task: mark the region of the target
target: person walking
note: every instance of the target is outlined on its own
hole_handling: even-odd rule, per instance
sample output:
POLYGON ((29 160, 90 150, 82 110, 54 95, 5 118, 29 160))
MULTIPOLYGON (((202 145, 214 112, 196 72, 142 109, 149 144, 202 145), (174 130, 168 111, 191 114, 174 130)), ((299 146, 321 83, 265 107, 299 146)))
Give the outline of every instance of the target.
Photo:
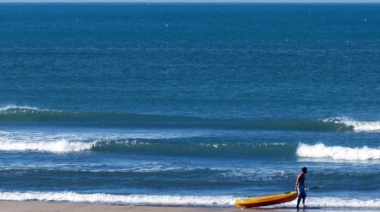
POLYGON ((295 186, 295 190, 298 191, 297 208, 298 209, 299 209, 299 205, 302 198, 303 207, 305 207, 305 200, 307 196, 306 191, 307 187, 306 189, 305 181, 307 172, 307 167, 303 167, 301 170, 301 173, 298 174, 296 180, 295 186))

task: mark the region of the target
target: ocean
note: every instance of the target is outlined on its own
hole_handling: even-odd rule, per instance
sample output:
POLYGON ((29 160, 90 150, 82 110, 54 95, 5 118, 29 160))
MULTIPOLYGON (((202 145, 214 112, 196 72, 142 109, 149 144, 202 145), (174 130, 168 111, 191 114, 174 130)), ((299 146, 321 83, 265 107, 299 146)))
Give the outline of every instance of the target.
MULTIPOLYGON (((308 191, 307 205, 313 209, 358 210, 380 210, 380 4, 260 4, 202 3, 1 3, 0 8, 0 200, 35 201, 158 206, 177 206, 233 208, 236 199, 294 191, 296 177, 303 166, 308 167, 306 187, 324 186, 318 189, 308 191)), ((295 201, 268 208, 295 208, 295 201)))

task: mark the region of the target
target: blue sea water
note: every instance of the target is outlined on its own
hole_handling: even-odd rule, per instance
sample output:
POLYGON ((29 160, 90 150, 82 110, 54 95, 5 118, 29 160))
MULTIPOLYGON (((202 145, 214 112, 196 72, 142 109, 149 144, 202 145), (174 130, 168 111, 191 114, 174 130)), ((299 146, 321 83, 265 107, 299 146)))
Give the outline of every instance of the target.
MULTIPOLYGON (((325 186, 308 192, 307 204, 312 207, 326 209, 363 209, 376 210, 380 208, 380 23, 380 4, 115 4, 42 4, 4 4, 0 5, 0 200, 34 200, 136 205, 203 206, 212 207, 233 207, 236 199, 293 191, 296 175, 304 165, 308 167, 306 186, 325 186)), ((273 208, 295 207, 295 202, 273 206, 273 208)))

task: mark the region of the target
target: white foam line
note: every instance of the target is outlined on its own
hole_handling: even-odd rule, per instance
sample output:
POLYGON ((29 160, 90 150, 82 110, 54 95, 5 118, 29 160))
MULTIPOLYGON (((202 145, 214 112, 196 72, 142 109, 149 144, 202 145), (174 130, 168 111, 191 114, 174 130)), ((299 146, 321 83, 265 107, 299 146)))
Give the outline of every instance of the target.
POLYGON ((322 121, 326 122, 330 122, 343 124, 348 126, 352 126, 355 132, 380 132, 380 121, 360 121, 356 120, 346 117, 339 117, 335 118, 325 119, 322 121))
POLYGON ((5 112, 15 110, 17 110, 12 112, 13 113, 18 113, 35 112, 64 112, 59 110, 42 109, 35 107, 24 106, 8 105, 9 106, 0 107, 0 112, 4 113, 5 112))
POLYGON ((5 151, 42 151, 58 153, 71 152, 76 152, 81 151, 88 150, 95 144, 93 143, 74 142, 70 142, 63 140, 59 140, 61 141, 49 142, 31 142, 25 143, 27 142, 1 142, 0 145, 0 150, 5 151))
MULTIPOLYGON (((71 192, 0 192, 0 200, 5 201, 51 201, 62 202, 85 203, 117 204, 132 205, 140 205, 183 206, 195 206, 218 207, 234 207, 236 199, 242 199, 241 197, 225 196, 191 196, 169 195, 116 195, 101 193, 83 194, 71 192)), ((307 205, 310 207, 327 208, 355 208, 376 209, 380 209, 380 198, 349 198, 327 197, 318 198, 314 197, 307 199, 307 205)), ((288 203, 270 206, 268 208, 278 208, 289 207, 293 208, 295 205, 295 201, 293 201, 288 203)))
POLYGON ((176 132, 170 133, 164 133, 152 131, 123 132, 105 132, 101 133, 97 132, 46 132, 24 131, 0 131, 0 151, 41 151, 58 153, 63 152, 74 152, 90 150, 93 147, 99 143, 110 144, 115 143, 115 144, 138 145, 145 144, 143 145, 148 145, 151 143, 139 142, 133 139, 166 139, 191 136, 198 136, 196 135, 191 135, 187 133, 183 134, 176 132))
POLYGON ((309 145, 300 143, 297 149, 296 153, 299 157, 314 158, 330 158, 336 160, 360 161, 373 160, 380 160, 380 148, 369 148, 366 146, 354 148, 338 146, 334 146, 330 147, 326 146, 322 143, 320 143, 313 145, 309 145))
MULTIPOLYGON (((380 198, 371 199, 367 198, 349 198, 327 197, 322 197, 318 198, 312 197, 314 198, 307 198, 306 203, 307 207, 312 208, 340 209, 349 208, 365 208, 372 209, 379 208, 380 210, 380 198)), ((284 204, 285 206, 294 207, 296 201, 292 201, 294 202, 284 204)))
POLYGON ((229 206, 233 205, 235 200, 232 196, 193 196, 165 195, 116 195, 100 193, 88 194, 82 194, 71 192, 48 192, 44 193, 36 192, 0 192, 0 200, 9 201, 55 201, 90 203, 118 204, 141 205, 151 205, 174 206, 229 206))

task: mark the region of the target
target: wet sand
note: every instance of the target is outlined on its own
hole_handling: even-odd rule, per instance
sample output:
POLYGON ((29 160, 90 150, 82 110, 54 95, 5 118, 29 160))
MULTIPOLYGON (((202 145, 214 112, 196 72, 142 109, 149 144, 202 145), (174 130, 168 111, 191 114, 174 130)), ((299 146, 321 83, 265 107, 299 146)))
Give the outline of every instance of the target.
POLYGON ((51 202, 29 201, 0 201, 1 212, 106 212, 119 212, 123 211, 134 212, 218 212, 229 212, 250 211, 254 212, 269 211, 274 211, 278 212, 287 211, 296 211, 296 209, 273 209, 257 208, 247 209, 229 208, 187 207, 147 206, 140 206, 118 205, 85 204, 66 203, 58 202, 51 202))

